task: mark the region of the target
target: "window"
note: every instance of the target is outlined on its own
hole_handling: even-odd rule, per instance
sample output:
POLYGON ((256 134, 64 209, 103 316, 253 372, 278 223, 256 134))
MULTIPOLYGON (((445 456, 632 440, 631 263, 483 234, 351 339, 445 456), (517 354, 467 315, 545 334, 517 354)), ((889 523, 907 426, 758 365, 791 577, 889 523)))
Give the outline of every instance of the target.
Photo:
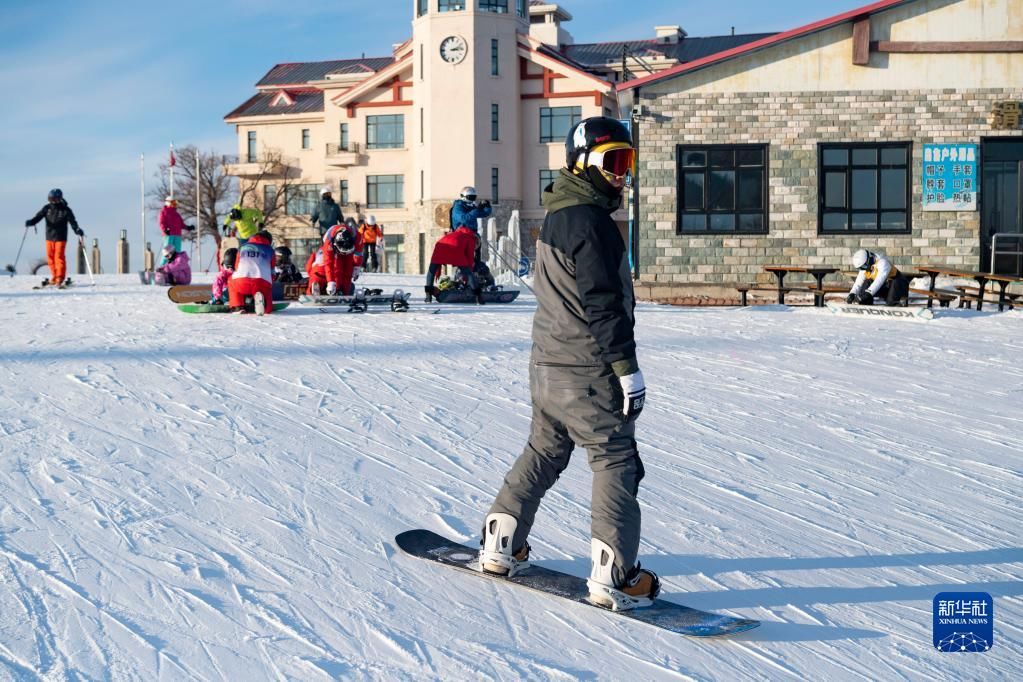
POLYGON ((340 123, 339 136, 339 150, 345 151, 349 151, 349 130, 348 123, 340 123))
POLYGON ((570 129, 581 120, 582 112, 580 106, 572 106, 568 107, 540 107, 540 143, 555 142, 564 142, 570 129))
POLYGON ((404 274, 405 249, 404 240, 404 235, 388 234, 385 243, 384 254, 385 272, 393 274, 404 274))
POLYGON ((403 188, 404 180, 403 175, 379 175, 375 176, 367 176, 367 208, 399 208, 404 206, 403 188))
POLYGON ((499 105, 496 103, 492 103, 491 108, 491 130, 490 139, 495 142, 500 140, 499 129, 499 105))
POLYGON ((257 161, 257 148, 256 144, 257 140, 255 131, 249 131, 247 134, 247 163, 253 163, 257 161))
POLYGON ((465 9, 465 0, 439 0, 438 12, 460 11, 465 9))
POLYGON ((269 184, 264 185, 264 203, 263 210, 264 214, 269 213, 276 208, 277 196, 277 189, 275 185, 269 184))
POLYGON ((493 167, 491 174, 491 200, 493 204, 499 204, 499 168, 493 167))
POLYGON ((367 149, 393 148, 400 148, 404 146, 404 117, 402 113, 395 115, 389 115, 367 116, 367 149))
POLYGON ((526 7, 526 0, 516 0, 517 15, 522 18, 524 18, 527 16, 526 7))
POLYGON ((480 0, 480 4, 479 7, 481 11, 504 14, 508 13, 508 0, 480 0))
POLYGON ((555 169, 541 169, 539 172, 539 199, 538 204, 542 206, 543 194, 546 188, 554 181, 557 176, 559 171, 555 169))
POLYGON ((285 205, 286 215, 309 215, 314 211, 319 202, 319 194, 320 186, 316 184, 301 184, 288 187, 286 191, 285 205))
POLYGON ((696 233, 766 233, 768 229, 767 212, 767 169, 768 145, 739 145, 721 146, 699 145, 677 145, 678 185, 677 189, 678 213, 677 231, 681 234, 696 233))
POLYGON ((340 192, 339 194, 340 200, 339 204, 346 205, 349 203, 349 183, 347 179, 341 179, 340 182, 340 192))
POLYGON ((301 129, 301 143, 302 149, 308 150, 311 146, 310 129, 301 129))
POLYGON ((491 76, 499 76, 499 44, 498 39, 491 39, 491 76))
POLYGON ((417 4, 418 10, 417 16, 423 16, 428 14, 429 4, 429 0, 418 0, 417 4))
POLYGON ((819 156, 818 192, 819 196, 818 229, 819 234, 863 232, 911 233, 911 180, 908 163, 912 156, 910 143, 838 144, 818 144, 819 156))

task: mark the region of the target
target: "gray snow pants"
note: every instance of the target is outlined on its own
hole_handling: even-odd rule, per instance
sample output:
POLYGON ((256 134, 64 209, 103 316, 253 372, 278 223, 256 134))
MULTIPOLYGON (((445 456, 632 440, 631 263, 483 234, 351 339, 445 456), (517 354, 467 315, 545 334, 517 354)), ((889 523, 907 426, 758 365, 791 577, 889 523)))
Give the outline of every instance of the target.
POLYGON ((541 500, 567 466, 575 445, 585 448, 593 475, 591 502, 591 535, 605 542, 615 551, 617 568, 625 574, 637 561, 641 522, 637 494, 644 471, 634 438, 635 421, 624 421, 621 411, 622 400, 619 382, 608 367, 568 367, 530 363, 532 418, 529 442, 507 475, 489 513, 508 513, 518 520, 512 549, 517 550, 526 542, 541 500))

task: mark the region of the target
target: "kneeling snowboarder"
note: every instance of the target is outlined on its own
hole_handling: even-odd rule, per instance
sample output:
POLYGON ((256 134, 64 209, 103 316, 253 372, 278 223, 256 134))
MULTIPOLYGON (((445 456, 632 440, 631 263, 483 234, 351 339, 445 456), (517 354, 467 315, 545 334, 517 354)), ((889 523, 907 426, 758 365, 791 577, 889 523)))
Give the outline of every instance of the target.
POLYGON ((888 306, 898 305, 909 293, 909 279, 897 270, 884 254, 871 252, 861 248, 853 255, 853 265, 860 271, 846 300, 846 304, 858 303, 862 305, 872 305, 875 298, 884 298, 888 306))

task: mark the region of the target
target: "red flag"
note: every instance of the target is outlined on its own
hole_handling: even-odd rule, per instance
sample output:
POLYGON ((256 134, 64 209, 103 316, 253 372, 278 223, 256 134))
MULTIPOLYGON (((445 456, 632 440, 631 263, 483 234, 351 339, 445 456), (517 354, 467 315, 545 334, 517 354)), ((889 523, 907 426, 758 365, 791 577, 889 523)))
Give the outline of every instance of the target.
POLYGON ((174 153, 173 148, 171 148, 170 153, 169 165, 172 167, 176 165, 176 159, 174 153))

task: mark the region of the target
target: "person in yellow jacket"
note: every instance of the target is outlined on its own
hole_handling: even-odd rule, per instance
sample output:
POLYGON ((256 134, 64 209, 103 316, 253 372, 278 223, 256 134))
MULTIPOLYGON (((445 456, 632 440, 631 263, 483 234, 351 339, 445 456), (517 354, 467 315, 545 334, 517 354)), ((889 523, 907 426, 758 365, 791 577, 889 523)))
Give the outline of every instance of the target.
POLYGON ((224 221, 224 232, 229 233, 230 224, 233 220, 234 230, 239 242, 239 247, 243 245, 253 236, 264 227, 265 218, 263 212, 256 208, 244 208, 239 204, 235 204, 224 221))
POLYGON ((377 248, 384 248, 384 238, 382 227, 378 225, 374 215, 369 215, 367 219, 359 228, 359 234, 362 238, 364 249, 364 270, 371 272, 377 272, 379 264, 377 253, 377 248))

